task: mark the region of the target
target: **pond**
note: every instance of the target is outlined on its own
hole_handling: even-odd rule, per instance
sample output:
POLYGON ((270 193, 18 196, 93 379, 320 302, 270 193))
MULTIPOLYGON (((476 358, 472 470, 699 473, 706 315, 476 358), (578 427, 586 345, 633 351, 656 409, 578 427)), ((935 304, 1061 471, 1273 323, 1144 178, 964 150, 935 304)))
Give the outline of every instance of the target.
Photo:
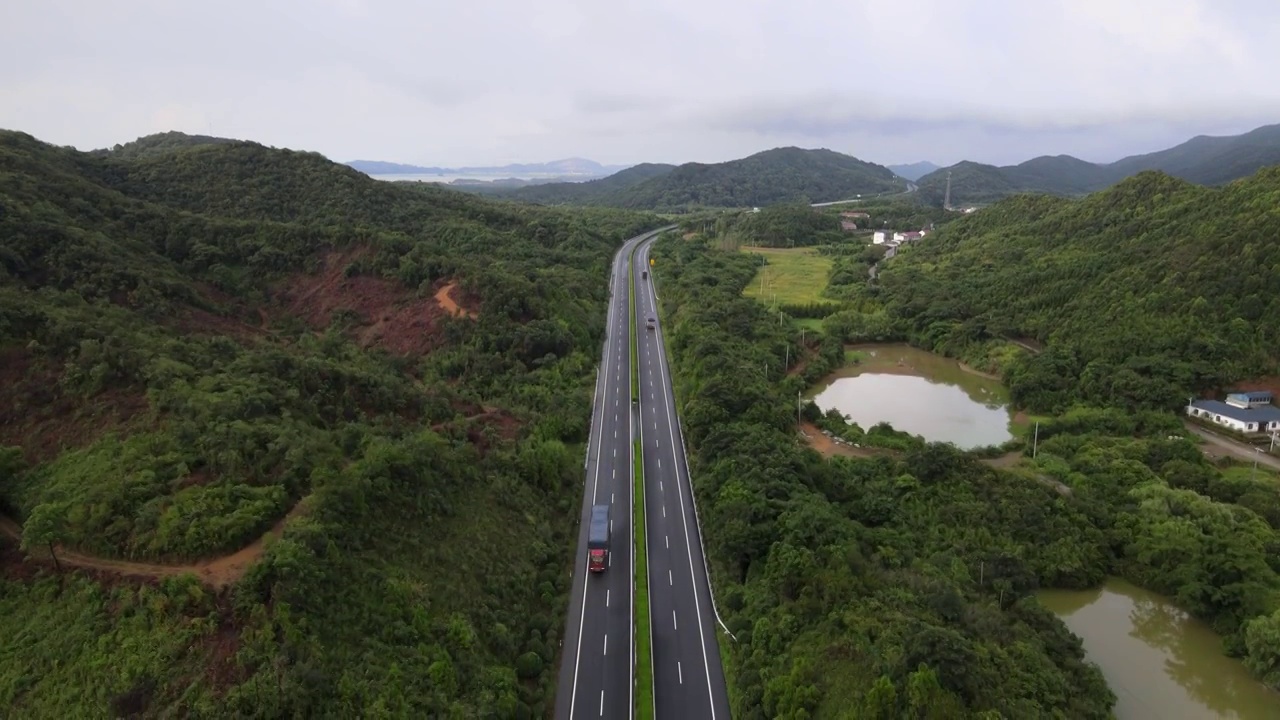
POLYGON ((1241 662, 1224 656, 1220 638, 1208 626, 1186 614, 1163 597, 1116 578, 1110 578, 1101 588, 1085 591, 1044 590, 1036 594, 1040 603, 1059 616, 1073 633, 1082 638, 1087 658, 1099 666, 1118 699, 1114 712, 1119 720, 1229 718, 1244 720, 1280 717, 1280 697, 1252 678, 1241 662))
POLYGON ((1008 404, 1007 393, 998 380, 968 370, 957 361, 904 345, 870 345, 851 348, 850 354, 859 361, 836 373, 816 389, 813 400, 823 411, 833 408, 848 416, 864 430, 885 421, 898 430, 922 436, 928 441, 950 442, 963 449, 1002 444, 1013 437, 1010 430, 1013 414, 1008 404))

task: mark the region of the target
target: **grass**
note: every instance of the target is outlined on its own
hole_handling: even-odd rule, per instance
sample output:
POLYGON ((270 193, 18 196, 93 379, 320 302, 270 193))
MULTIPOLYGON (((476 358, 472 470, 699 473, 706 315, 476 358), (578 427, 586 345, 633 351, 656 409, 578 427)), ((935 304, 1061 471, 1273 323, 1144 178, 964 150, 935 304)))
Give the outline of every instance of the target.
MULTIPOLYGON (((645 522, 644 479, 642 459, 642 447, 639 439, 633 439, 633 478, 635 502, 633 506, 633 528, 635 568, 635 600, 636 684, 635 705, 636 717, 640 720, 652 720, 654 715, 652 665, 650 641, 650 629, 645 522)), ((635 310, 635 289, 634 270, 629 266, 630 359, 633 370, 631 379, 631 393, 633 403, 638 397, 638 373, 634 369, 639 367, 638 359, 637 320, 635 310)))
POLYGON ((817 254, 813 248, 767 248, 744 246, 740 250, 764 255, 768 264, 762 267, 744 291, 745 296, 760 299, 769 303, 803 304, 826 301, 820 294, 827 286, 832 266, 831 258, 817 254))
POLYGON ((637 687, 636 700, 636 717, 640 720, 652 720, 654 715, 652 666, 650 640, 650 616, 648 595, 644 488, 640 441, 635 439, 633 456, 634 468, 635 498, 633 525, 635 542, 635 552, 636 660, 637 687))
POLYGON ((816 334, 824 334, 823 319, 815 318, 802 318, 795 321, 798 326, 804 329, 807 333, 816 334))

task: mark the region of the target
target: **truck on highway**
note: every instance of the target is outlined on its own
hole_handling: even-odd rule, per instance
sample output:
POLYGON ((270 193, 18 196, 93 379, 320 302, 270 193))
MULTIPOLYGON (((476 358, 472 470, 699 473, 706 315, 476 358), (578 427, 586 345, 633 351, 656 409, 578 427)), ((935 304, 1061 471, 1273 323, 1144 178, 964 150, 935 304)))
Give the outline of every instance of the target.
POLYGON ((591 512, 588 541, 588 568, 590 572, 603 572, 607 568, 611 528, 610 505, 594 505, 591 512))

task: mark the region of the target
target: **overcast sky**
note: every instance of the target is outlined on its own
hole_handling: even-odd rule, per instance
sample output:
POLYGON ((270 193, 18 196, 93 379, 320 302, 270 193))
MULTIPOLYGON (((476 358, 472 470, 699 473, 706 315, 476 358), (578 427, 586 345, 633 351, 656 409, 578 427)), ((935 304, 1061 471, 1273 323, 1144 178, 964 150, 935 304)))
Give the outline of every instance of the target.
POLYGON ((1280 3, 1275 0, 475 0, 219 0, 9 0, 0 4, 0 127, 25 131, 52 143, 92 149, 171 129, 254 140, 271 145, 318 151, 336 160, 371 159, 438 165, 538 162, 579 155, 605 163, 722 161, 777 146, 826 147, 876 162, 1018 162, 1036 155, 1068 153, 1096 162, 1163 148, 1198 134, 1232 134, 1280 121, 1280 3))

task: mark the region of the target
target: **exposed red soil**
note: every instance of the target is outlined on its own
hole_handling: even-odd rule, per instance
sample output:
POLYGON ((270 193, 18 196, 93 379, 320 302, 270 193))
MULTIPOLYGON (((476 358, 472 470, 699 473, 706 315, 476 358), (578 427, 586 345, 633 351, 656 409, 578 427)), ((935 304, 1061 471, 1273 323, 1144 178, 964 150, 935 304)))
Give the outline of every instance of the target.
POLYGON ((347 276, 347 267, 369 253, 366 247, 329 252, 324 259, 322 271, 315 275, 294 275, 278 287, 280 304, 286 312, 301 318, 315 329, 325 329, 338 312, 347 311, 353 315, 356 326, 351 332, 362 347, 377 347, 399 355, 425 354, 441 343, 438 325, 445 312, 433 298, 421 298, 412 290, 393 280, 361 275, 347 276))
POLYGON ((848 444, 836 442, 811 423, 805 422, 801 424, 802 431, 809 445, 825 457, 839 456, 865 458, 875 457, 881 455, 890 455, 892 451, 862 447, 858 448, 848 444))
MULTIPOLYGON (((301 512, 304 504, 300 502, 266 533, 245 547, 227 555, 186 564, 165 564, 136 562, 97 557, 65 549, 60 546, 56 548, 58 562, 63 566, 95 571, 118 577, 159 578, 192 573, 204 584, 218 591, 237 582, 264 553, 266 538, 280 535, 289 519, 301 512)), ((0 533, 20 543, 21 527, 11 519, 0 515, 0 533)), ((54 564, 46 549, 32 551, 26 558, 27 563, 33 562, 52 568, 54 564)))
POLYGON ((63 450, 88 445, 108 431, 120 428, 144 417, 148 404, 144 394, 137 388, 110 388, 88 399, 64 395, 57 383, 63 371, 56 364, 20 348, 0 349, 0 445, 15 445, 21 447, 27 461, 34 464, 52 459, 63 450))
POLYGON ((1280 376, 1267 376, 1238 383, 1230 390, 1239 392, 1258 391, 1268 391, 1272 393, 1273 397, 1280 398, 1280 376))
POLYGON ((456 281, 451 281, 444 285, 435 293, 434 297, 437 303, 450 315, 471 318, 476 316, 475 312, 459 304, 456 298, 459 293, 456 281))

